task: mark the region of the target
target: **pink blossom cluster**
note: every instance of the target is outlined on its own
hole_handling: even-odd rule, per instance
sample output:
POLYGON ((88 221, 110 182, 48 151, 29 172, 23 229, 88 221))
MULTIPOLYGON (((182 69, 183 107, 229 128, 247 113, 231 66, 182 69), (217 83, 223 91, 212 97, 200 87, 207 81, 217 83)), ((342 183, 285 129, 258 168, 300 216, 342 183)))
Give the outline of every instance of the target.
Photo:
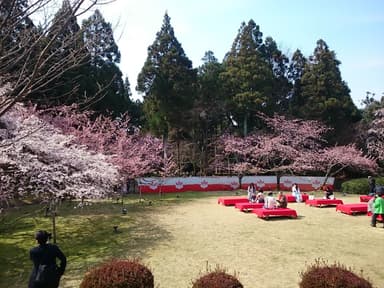
POLYGON ((110 118, 102 115, 94 119, 92 113, 88 112, 78 112, 77 106, 61 106, 49 112, 43 110, 41 114, 44 120, 59 128, 63 133, 73 135, 73 142, 84 145, 90 150, 110 156, 109 161, 116 166, 123 177, 130 179, 142 176, 153 175, 171 175, 176 166, 171 156, 164 160, 163 155, 163 142, 159 139, 148 134, 143 134, 138 128, 131 126, 127 114, 118 119, 113 120, 110 118))
POLYGON ((384 108, 381 108, 376 111, 374 115, 374 118, 370 125, 370 129, 368 131, 368 138, 366 142, 368 153, 373 156, 378 158, 380 161, 384 162, 384 108))
POLYGON ((306 121, 298 119, 289 120, 282 116, 275 115, 274 117, 270 117, 260 114, 260 118, 263 119, 267 126, 266 131, 261 131, 243 138, 230 135, 224 135, 220 138, 218 143, 219 151, 216 162, 212 164, 223 167, 227 166, 230 172, 240 174, 247 174, 273 172, 310 173, 326 173, 327 176, 333 176, 339 173, 348 167, 360 172, 364 172, 375 173, 377 166, 375 159, 366 156, 358 149, 353 145, 330 147, 326 147, 326 142, 323 137, 324 133, 329 130, 326 126, 316 121, 306 121))
POLYGON ((74 144, 74 136, 65 135, 56 128, 33 115, 28 115, 28 111, 22 107, 17 105, 0 119, 7 132, 7 137, 0 138, 0 168, 1 172, 0 201, 1 206, 13 199, 29 198, 45 200, 67 196, 78 198, 98 198, 111 194, 115 185, 119 182, 119 174, 117 169, 107 161, 110 157, 97 153, 88 151, 85 146, 74 144))

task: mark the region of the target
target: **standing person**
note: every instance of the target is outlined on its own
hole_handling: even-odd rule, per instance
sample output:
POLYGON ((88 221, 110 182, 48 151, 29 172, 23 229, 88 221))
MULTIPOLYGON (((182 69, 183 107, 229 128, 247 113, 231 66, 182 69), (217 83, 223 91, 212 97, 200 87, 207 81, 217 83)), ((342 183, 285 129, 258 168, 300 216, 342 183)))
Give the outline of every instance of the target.
POLYGON ((60 278, 64 273, 66 266, 66 258, 62 251, 55 245, 47 243, 51 235, 46 231, 40 230, 35 234, 35 238, 39 246, 34 247, 30 251, 30 258, 33 263, 33 269, 30 277, 29 282, 28 288, 56 288, 59 286, 60 278), (56 258, 60 259, 60 264, 58 267, 56 263, 56 258))
POLYGON ((377 189, 375 196, 374 195, 375 199, 373 203, 373 208, 374 210, 372 215, 371 224, 372 227, 376 227, 376 221, 378 216, 381 215, 383 223, 383 229, 384 227, 384 200, 382 197, 384 193, 384 187, 380 187, 380 189, 377 189))
POLYGON ((373 176, 368 176, 369 191, 368 195, 373 196, 375 195, 375 189, 376 191, 375 187, 376 188, 375 178, 371 177, 373 176))
POLYGON ((278 194, 277 205, 278 208, 287 208, 287 199, 283 192, 281 191, 279 191, 278 194))
POLYGON ((266 198, 265 197, 264 208, 269 209, 277 208, 276 207, 276 200, 273 196, 273 192, 269 192, 266 198))
POLYGON ((302 197, 300 189, 297 183, 294 183, 292 187, 292 195, 296 198, 296 202, 302 202, 302 197))
POLYGON ((249 185, 247 190, 248 192, 248 198, 249 202, 255 202, 256 200, 256 188, 254 184, 255 183, 250 183, 250 185, 249 185))

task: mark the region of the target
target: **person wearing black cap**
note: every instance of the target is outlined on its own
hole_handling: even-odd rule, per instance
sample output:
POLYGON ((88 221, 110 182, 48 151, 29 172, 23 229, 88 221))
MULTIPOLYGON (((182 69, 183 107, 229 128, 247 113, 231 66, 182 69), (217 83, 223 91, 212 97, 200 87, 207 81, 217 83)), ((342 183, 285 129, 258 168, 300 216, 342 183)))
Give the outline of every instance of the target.
POLYGON ((60 279, 64 272, 66 267, 66 257, 60 249, 55 245, 47 243, 51 235, 46 231, 40 230, 35 234, 35 238, 40 246, 35 247, 30 250, 30 258, 33 263, 33 267, 28 286, 30 288, 57 288, 59 285, 60 279), (60 259, 60 264, 58 267, 56 263, 56 258, 60 259))
POLYGON ((373 196, 374 196, 376 191, 375 192, 376 188, 376 183, 375 179, 371 176, 368 176, 368 178, 369 190, 368 195, 373 196))

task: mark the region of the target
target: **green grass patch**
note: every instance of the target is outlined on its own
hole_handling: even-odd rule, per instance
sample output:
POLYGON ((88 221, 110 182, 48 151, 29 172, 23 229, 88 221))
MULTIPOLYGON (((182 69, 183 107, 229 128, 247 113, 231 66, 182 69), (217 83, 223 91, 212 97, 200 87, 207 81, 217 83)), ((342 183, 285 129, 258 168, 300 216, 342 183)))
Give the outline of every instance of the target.
MULTIPOLYGON (((57 242, 60 248, 65 252, 69 263, 66 275, 76 275, 75 278, 81 278, 89 267, 109 258, 144 257, 143 252, 157 241, 166 239, 167 233, 159 228, 145 217, 147 212, 158 207, 170 206, 208 196, 229 195, 234 195, 236 192, 217 192, 201 193, 188 192, 180 194, 168 193, 161 195, 156 194, 148 195, 129 195, 121 199, 106 200, 94 202, 90 201, 82 208, 78 208, 79 201, 64 201, 58 208, 58 214, 56 218, 57 232, 57 242), (121 213, 123 208, 127 209, 126 216, 121 213), (117 233, 114 232, 113 226, 118 226, 117 233)), ((45 217, 45 207, 36 203, 19 207, 7 209, 0 218, 0 287, 16 288, 26 286, 32 266, 29 256, 29 249, 35 246, 34 233, 38 230, 52 231, 52 222, 50 217, 45 217)))

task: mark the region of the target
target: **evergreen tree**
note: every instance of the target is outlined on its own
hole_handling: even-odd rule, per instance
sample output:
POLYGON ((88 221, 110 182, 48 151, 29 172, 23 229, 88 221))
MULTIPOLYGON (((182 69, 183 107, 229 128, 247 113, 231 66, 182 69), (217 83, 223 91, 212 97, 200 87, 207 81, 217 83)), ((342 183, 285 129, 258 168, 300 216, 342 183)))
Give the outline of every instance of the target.
POLYGON ((0 53, 4 49, 9 49, 16 48, 18 41, 20 41, 20 35, 26 32, 30 28, 34 27, 32 20, 25 13, 29 6, 28 4, 28 0, 2 0, 0 4, 0 53))
POLYGON ((71 73, 86 63, 87 57, 76 17, 80 13, 96 5, 100 1, 89 1, 86 6, 84 0, 72 1, 65 0, 60 10, 53 17, 49 15, 44 24, 35 27, 31 20, 33 15, 41 16, 52 1, 40 0, 33 1, 15 0, 0 1, 0 69, 1 81, 12 83, 12 88, 6 94, 6 98, 0 105, 0 115, 4 115, 16 102, 28 100, 46 106, 73 102, 78 96, 74 94, 79 88, 78 81, 82 73, 71 73))
POLYGON ((96 96, 90 108, 101 113, 111 113, 116 116, 127 111, 130 103, 129 95, 125 89, 124 82, 122 78, 122 73, 117 65, 120 61, 121 56, 117 45, 114 39, 113 32, 111 24, 106 22, 99 10, 95 10, 94 14, 90 16, 87 20, 83 21, 82 27, 85 46, 89 54, 89 59, 88 72, 86 78, 87 83, 85 88, 89 96, 96 96), (100 87, 102 92, 97 92, 100 87))
POLYGON ((361 102, 361 104, 364 105, 363 109, 361 110, 362 114, 362 122, 369 125, 374 119, 375 118, 374 114, 375 114, 377 110, 384 108, 384 92, 383 95, 379 101, 375 99, 375 93, 368 91, 366 92, 366 96, 361 102))
POLYGON ((224 59, 224 66, 225 70, 221 75, 224 81, 227 96, 231 104, 230 111, 231 116, 242 126, 244 136, 246 136, 249 130, 254 124, 255 117, 252 117, 256 111, 273 111, 275 105, 274 100, 270 98, 273 88, 273 71, 261 53, 262 39, 262 34, 254 21, 250 20, 248 24, 242 23, 231 49, 224 59))
MULTIPOLYGON (((22 68, 27 60, 24 54, 25 50, 23 46, 31 44, 25 41, 26 36, 36 32, 35 27, 27 12, 29 6, 27 0, 2 0, 0 3, 0 69, 5 74, 9 75, 14 73, 15 79, 19 76, 18 70, 22 68)), ((13 81, 12 77, 8 80, 13 81)))
MULTIPOLYGON (((77 18, 70 1, 64 0, 60 9, 56 12, 51 25, 46 32, 40 27, 42 33, 46 33, 44 44, 36 50, 42 50, 45 45, 49 46, 49 51, 50 57, 46 59, 46 65, 43 72, 48 73, 56 65, 60 65, 62 59, 70 59, 74 58, 83 51, 83 42, 81 38, 81 34, 80 27, 77 22, 77 18)), ((79 89, 80 85, 79 80, 81 77, 79 71, 81 71, 81 66, 86 64, 86 57, 79 57, 78 62, 83 63, 73 69, 69 69, 57 75, 56 79, 50 83, 50 89, 41 90, 36 93, 31 93, 27 99, 41 106, 52 106, 64 104, 71 104, 74 102, 79 102, 79 89)))
POLYGON ((220 75, 223 71, 223 65, 217 60, 212 51, 207 51, 202 59, 203 65, 198 68, 198 96, 195 103, 195 107, 199 110, 199 114, 203 113, 209 121, 211 129, 216 129, 219 125, 223 125, 223 121, 225 120, 225 108, 226 104, 225 101, 222 81, 220 75))
POLYGON ((287 114, 288 110, 289 100, 289 93, 291 86, 289 82, 287 77, 288 69, 288 65, 289 61, 286 55, 285 55, 280 51, 272 37, 266 37, 265 41, 261 48, 262 55, 266 60, 273 72, 273 89, 271 94, 269 97, 269 102, 270 102, 274 112, 281 114, 287 114))
POLYGON ((289 96, 289 110, 291 115, 295 117, 298 116, 297 112, 304 103, 301 93, 301 79, 304 72, 305 67, 307 64, 307 60, 299 49, 297 49, 292 56, 289 66, 288 71, 288 79, 292 86, 289 96))
POLYGON ((181 45, 175 37, 174 30, 170 22, 170 18, 166 12, 161 29, 156 35, 155 41, 148 49, 148 55, 143 67, 138 77, 138 83, 137 90, 143 94, 144 111, 146 116, 147 123, 151 131, 158 135, 162 135, 164 141, 167 141, 169 132, 173 129, 177 131, 189 130, 187 120, 190 119, 189 111, 192 107, 194 100, 196 80, 196 70, 192 68, 192 63, 187 57, 181 45))
POLYGON ((132 95, 130 84, 130 83, 127 76, 124 80, 124 92, 125 96, 124 97, 126 100, 128 104, 127 111, 128 115, 130 118, 130 123, 136 127, 140 127, 143 125, 144 119, 142 103, 138 100, 134 101, 131 99, 132 95))
POLYGON ((222 87, 222 81, 219 74, 223 72, 223 66, 217 59, 212 51, 207 51, 202 59, 204 64, 198 68, 198 95, 195 102, 194 113, 195 117, 193 133, 193 139, 196 149, 194 155, 198 158, 193 161, 199 168, 203 176, 207 174, 208 161, 213 157, 212 144, 225 127, 226 114, 225 107, 226 105, 222 87))
POLYGON ((301 80, 301 92, 303 103, 300 107, 299 113, 301 117, 308 119, 321 120, 326 124, 334 128, 334 140, 340 141, 345 132, 351 123, 358 121, 361 117, 359 111, 354 104, 351 98, 349 89, 347 85, 342 79, 341 74, 339 69, 340 61, 336 59, 335 53, 329 49, 327 44, 322 40, 318 40, 313 56, 310 57, 308 65, 305 68, 301 80))

